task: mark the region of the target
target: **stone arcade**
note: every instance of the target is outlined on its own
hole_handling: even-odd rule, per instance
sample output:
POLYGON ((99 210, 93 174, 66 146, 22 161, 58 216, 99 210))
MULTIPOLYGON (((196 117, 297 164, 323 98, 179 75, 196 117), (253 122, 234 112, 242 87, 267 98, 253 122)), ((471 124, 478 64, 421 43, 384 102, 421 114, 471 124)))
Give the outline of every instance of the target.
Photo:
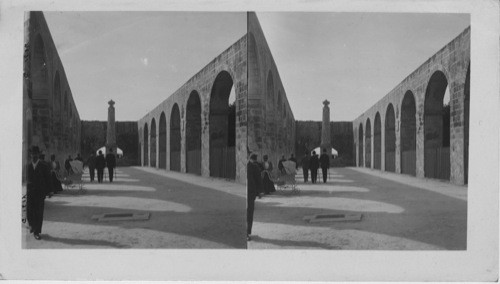
POLYGON ((280 80, 278 71, 255 14, 248 12, 248 33, 237 41, 213 60, 158 106, 138 121, 140 147, 141 165, 186 173, 233 179, 239 182, 246 182, 246 164, 249 152, 257 152, 261 156, 267 153, 272 160, 277 160, 280 153, 288 155, 294 151, 295 121, 280 80), (233 87, 236 99, 233 109, 229 105, 229 97, 233 87))
POLYGON ((466 184, 468 168, 469 111, 470 37, 470 26, 425 62, 383 98, 353 121, 355 150, 357 166, 423 177, 449 180, 455 184, 466 184), (446 109, 443 105, 443 98, 448 87, 450 92, 449 119, 445 118, 446 109))

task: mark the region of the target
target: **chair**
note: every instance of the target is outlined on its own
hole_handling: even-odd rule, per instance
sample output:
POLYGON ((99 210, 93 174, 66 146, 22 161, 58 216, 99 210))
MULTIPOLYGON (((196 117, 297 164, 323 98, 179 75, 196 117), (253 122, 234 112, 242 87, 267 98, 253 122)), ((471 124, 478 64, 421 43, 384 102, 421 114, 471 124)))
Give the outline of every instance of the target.
POLYGON ((64 185, 65 189, 71 189, 76 187, 81 191, 84 189, 82 177, 83 173, 83 163, 80 161, 76 160, 70 162, 71 167, 71 171, 67 172, 56 172, 56 176, 59 181, 64 185))
POLYGON ((284 167, 284 173, 282 172, 279 173, 275 182, 276 185, 278 190, 283 191, 284 191, 289 188, 291 189, 291 193, 295 193, 297 194, 301 192, 297 186, 295 178, 296 172, 296 163, 292 161, 286 161, 282 163, 284 167))

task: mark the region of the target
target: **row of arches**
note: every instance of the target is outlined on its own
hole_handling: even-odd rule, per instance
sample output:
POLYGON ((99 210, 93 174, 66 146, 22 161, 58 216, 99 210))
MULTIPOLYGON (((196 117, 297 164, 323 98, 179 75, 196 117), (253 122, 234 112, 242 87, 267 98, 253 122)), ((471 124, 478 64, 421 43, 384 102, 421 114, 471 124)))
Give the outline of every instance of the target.
POLYGON ((28 142, 31 146, 33 136, 36 136, 38 141, 44 144, 47 149, 54 153, 61 152, 74 152, 78 150, 80 135, 80 121, 66 84, 64 74, 57 69, 49 65, 48 55, 42 35, 39 33, 34 36, 32 59, 30 63, 30 74, 31 78, 28 89, 28 99, 33 100, 33 122, 29 122, 33 129, 34 133, 28 134, 28 142), (53 68, 55 71, 50 72, 53 68), (50 76, 51 72, 54 76, 50 76))
POLYGON ((423 126, 423 168, 425 177, 446 180, 450 180, 451 164, 450 150, 452 126, 450 122, 454 120, 451 114, 460 113, 457 109, 463 106, 463 138, 464 182, 467 183, 468 159, 469 116, 469 87, 470 65, 466 74, 463 92, 463 96, 456 95, 450 100, 450 90, 447 77, 443 71, 436 71, 431 75, 426 88, 423 106, 423 114, 421 118, 417 112, 417 104, 415 96, 411 90, 406 91, 400 105, 401 114, 399 124, 396 119, 397 115, 392 103, 388 104, 385 111, 384 130, 382 134, 382 118, 380 112, 376 112, 373 122, 368 118, 358 126, 358 165, 371 168, 382 170, 382 159, 384 159, 385 171, 396 172, 397 130, 399 127, 399 151, 400 163, 399 168, 401 173, 415 176, 417 172, 417 131, 422 131, 419 126, 423 126), (382 136, 384 140, 384 157, 382 150, 382 136), (462 103, 458 103, 459 97, 463 99, 462 103))
MULTIPOLYGON (((202 128, 202 101, 198 91, 192 90, 188 97, 184 119, 180 119, 182 115, 178 102, 173 104, 168 121, 164 110, 160 115, 157 135, 157 123, 155 118, 144 124, 142 144, 143 160, 143 165, 167 169, 167 158, 170 165, 170 171, 181 171, 182 140, 185 144, 184 151, 185 172, 201 175, 202 171, 202 141, 203 137, 202 128), (185 120, 185 130, 183 134, 182 125, 185 120), (167 138, 170 146, 167 152, 167 138), (167 122, 169 126, 169 133, 167 133, 167 122), (158 146, 158 156, 156 151, 158 146)), ((236 97, 232 76, 226 71, 221 71, 216 77, 212 86, 210 97, 208 122, 209 126, 208 138, 209 142, 209 164, 210 176, 234 179, 236 175, 236 97)))

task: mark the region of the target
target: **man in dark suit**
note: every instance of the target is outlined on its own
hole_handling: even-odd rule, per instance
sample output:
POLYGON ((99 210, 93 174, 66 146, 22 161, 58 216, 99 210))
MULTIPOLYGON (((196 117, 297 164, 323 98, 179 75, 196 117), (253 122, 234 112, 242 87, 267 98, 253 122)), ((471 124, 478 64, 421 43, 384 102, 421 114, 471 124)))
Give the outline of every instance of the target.
POLYGON ((40 152, 38 146, 32 146, 31 152, 32 162, 27 165, 27 217, 30 228, 30 233, 33 232, 35 240, 40 240, 41 238, 40 234, 42 229, 44 206, 44 202, 46 195, 52 190, 50 175, 50 169, 47 165, 39 159, 40 152))
POLYGON ((109 178, 110 182, 113 182, 113 175, 114 169, 116 166, 116 159, 114 154, 113 153, 112 148, 109 148, 109 152, 106 156, 106 163, 108 170, 109 178))
POLYGON ((319 160, 317 155, 315 151, 313 151, 310 159, 310 163, 311 179, 312 183, 315 184, 317 180, 317 173, 319 166, 319 160))
POLYGON ((327 173, 330 166, 330 159, 327 153, 326 149, 323 149, 323 153, 321 155, 319 159, 320 165, 322 170, 323 178, 324 183, 326 183, 327 177, 327 173))
POLYGON ((256 198, 262 190, 262 186, 261 171, 257 161, 257 154, 251 154, 250 159, 247 165, 247 241, 251 240, 250 236, 252 231, 253 220, 255 201, 256 198))
POLYGON ((101 150, 100 152, 99 150, 98 155, 95 160, 95 167, 97 171, 97 174, 98 182, 101 183, 103 182, 103 177, 104 169, 106 165, 106 162, 104 157, 101 150))

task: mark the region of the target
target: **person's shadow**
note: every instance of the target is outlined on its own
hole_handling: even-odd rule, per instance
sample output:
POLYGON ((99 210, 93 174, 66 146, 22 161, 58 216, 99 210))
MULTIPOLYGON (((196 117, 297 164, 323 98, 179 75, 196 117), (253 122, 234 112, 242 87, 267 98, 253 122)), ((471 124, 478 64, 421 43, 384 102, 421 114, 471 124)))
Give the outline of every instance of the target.
POLYGON ((339 246, 332 246, 330 245, 312 241, 301 241, 285 240, 281 240, 265 238, 261 237, 257 235, 252 235, 252 241, 266 243, 275 245, 281 247, 279 248, 290 247, 302 247, 307 248, 330 249, 334 249, 338 250, 342 248, 339 246))
POLYGON ((56 237, 46 234, 41 234, 42 238, 43 241, 54 242, 64 243, 70 245, 83 245, 102 246, 118 248, 123 248, 127 247, 127 246, 112 242, 101 240, 90 240, 76 239, 62 238, 56 237))

